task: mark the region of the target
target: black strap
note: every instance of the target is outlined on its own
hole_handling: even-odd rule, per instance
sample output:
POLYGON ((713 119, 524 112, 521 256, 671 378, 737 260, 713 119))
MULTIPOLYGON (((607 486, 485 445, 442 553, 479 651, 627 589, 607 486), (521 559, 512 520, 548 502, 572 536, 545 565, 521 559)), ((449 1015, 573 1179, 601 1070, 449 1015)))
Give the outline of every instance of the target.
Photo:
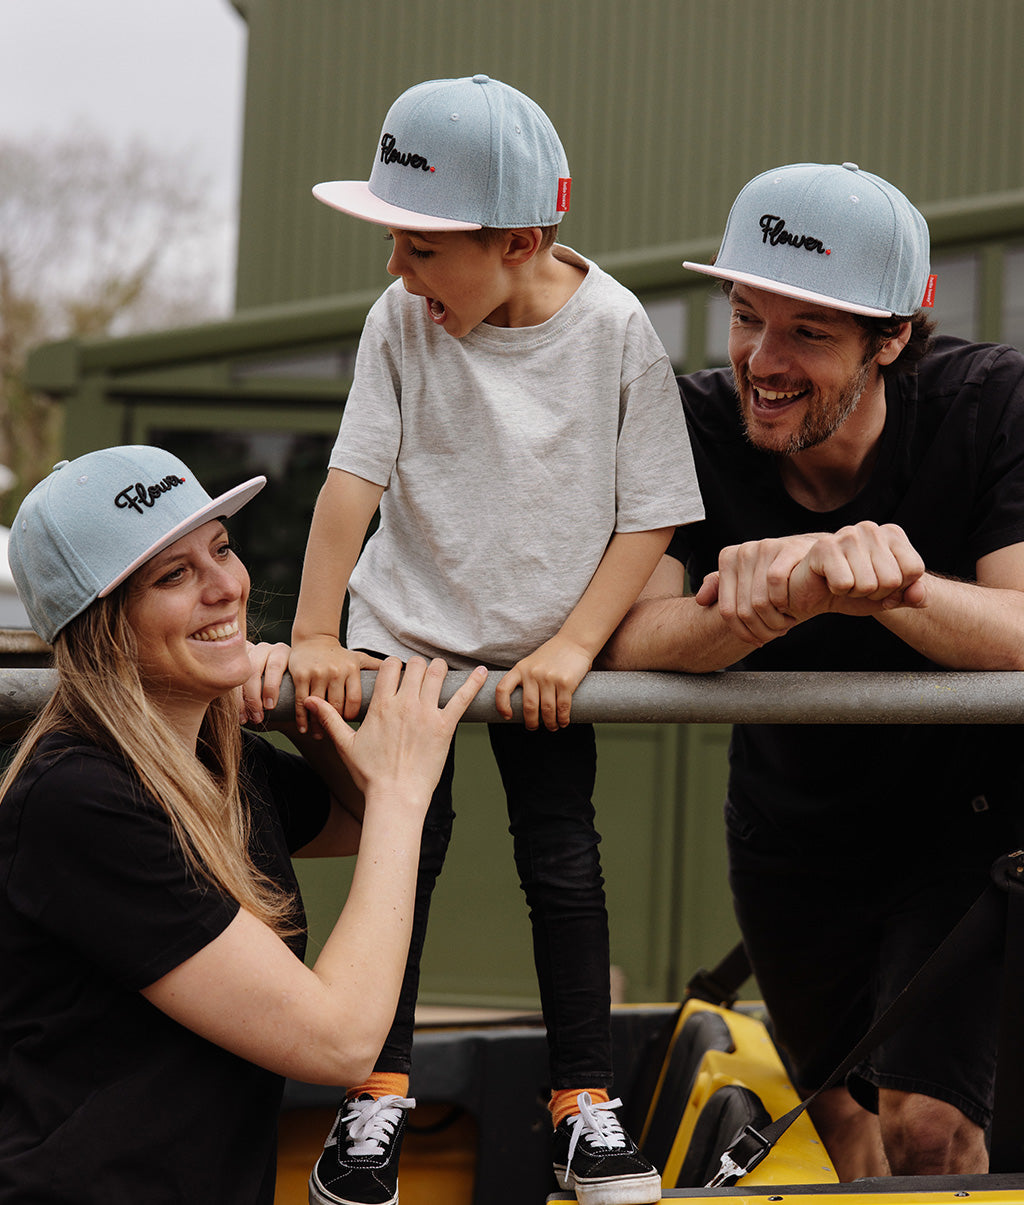
POLYGON ((1024 944, 1009 945, 1011 941, 1024 942, 1024 850, 1000 858, 992 869, 992 881, 949 934, 836 1069, 818 1089, 788 1113, 756 1132, 747 1126, 723 1156, 720 1171, 707 1187, 730 1186, 761 1162, 778 1140, 819 1094, 843 1079, 871 1050, 891 1034, 934 991, 938 991, 967 956, 998 942, 1008 910, 1013 922, 1006 925, 1005 966, 1014 965, 1017 1002, 1008 1001, 1004 990, 999 1055, 1004 1075, 996 1077, 996 1114, 1005 1103, 1007 1114, 1001 1125, 1005 1150, 1001 1148, 998 1157, 1010 1165, 995 1166, 996 1151, 993 1145, 993 1171, 1004 1171, 1024 1168, 1024 1138, 1021 1133, 1024 1116, 1024 1085, 1010 1081, 1022 1079, 1019 1055, 1012 1061, 1002 1046, 1004 1027, 1013 1035, 1012 1041, 1020 1050, 1020 1021, 1024 999, 1024 977, 1016 969, 1024 955, 1024 944))
POLYGON ((730 951, 709 971, 701 966, 686 984, 685 999, 695 998, 723 1007, 731 1007, 738 998, 740 989, 751 974, 751 966, 744 946, 741 941, 730 951))

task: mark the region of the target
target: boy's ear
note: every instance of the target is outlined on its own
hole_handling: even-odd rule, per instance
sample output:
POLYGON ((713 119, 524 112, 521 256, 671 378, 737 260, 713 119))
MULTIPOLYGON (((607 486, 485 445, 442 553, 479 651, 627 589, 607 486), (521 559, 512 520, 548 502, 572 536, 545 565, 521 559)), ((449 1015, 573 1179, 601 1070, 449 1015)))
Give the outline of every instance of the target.
POLYGON ((535 256, 540 248, 542 240, 542 232, 540 226, 508 230, 504 242, 503 259, 507 265, 511 267, 520 266, 528 262, 535 256))

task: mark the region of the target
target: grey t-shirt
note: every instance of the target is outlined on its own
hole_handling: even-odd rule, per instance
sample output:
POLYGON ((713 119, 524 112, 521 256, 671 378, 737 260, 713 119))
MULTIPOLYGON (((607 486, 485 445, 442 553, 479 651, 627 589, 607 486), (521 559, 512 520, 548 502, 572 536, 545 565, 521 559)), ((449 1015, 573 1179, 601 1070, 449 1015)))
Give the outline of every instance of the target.
POLYGON ((556 633, 585 591, 613 533, 642 531, 694 522, 704 517, 679 396, 668 358, 637 298, 600 269, 563 246, 556 255, 587 270, 575 295, 551 319, 536 327, 502 328, 484 323, 457 340, 428 320, 424 298, 410 295, 396 281, 370 310, 359 347, 355 376, 330 464, 384 487, 379 529, 368 542, 352 576, 348 645, 399 655, 444 656, 452 667, 510 667, 556 633))

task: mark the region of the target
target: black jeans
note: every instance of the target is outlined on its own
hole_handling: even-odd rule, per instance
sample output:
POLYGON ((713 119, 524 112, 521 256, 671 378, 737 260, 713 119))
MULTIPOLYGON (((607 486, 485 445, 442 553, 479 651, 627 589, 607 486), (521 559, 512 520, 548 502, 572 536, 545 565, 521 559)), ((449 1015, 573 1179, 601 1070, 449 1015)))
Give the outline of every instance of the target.
MULTIPOLYGON (((553 1088, 611 1088, 609 948, 608 925, 592 799, 596 768, 596 739, 591 725, 571 725, 554 733, 510 723, 489 725, 490 740, 505 788, 516 865, 530 911, 536 971, 547 1032, 553 1088)), ((424 824, 411 945, 396 1017, 376 1067, 379 1071, 408 1072, 411 1064, 412 1037, 421 956, 434 884, 443 864, 453 827, 454 743, 424 824)))

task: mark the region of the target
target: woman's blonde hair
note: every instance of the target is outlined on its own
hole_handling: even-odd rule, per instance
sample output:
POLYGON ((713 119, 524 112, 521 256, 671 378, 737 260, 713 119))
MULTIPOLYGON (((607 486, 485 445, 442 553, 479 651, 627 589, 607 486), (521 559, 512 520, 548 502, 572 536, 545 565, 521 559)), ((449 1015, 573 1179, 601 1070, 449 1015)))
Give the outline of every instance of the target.
POLYGON ((139 675, 134 634, 126 614, 130 580, 106 598, 99 599, 58 633, 53 644, 57 683, 54 694, 27 733, 0 784, 1 800, 44 736, 66 731, 124 759, 145 792, 164 809, 195 878, 209 882, 283 936, 296 933, 294 898, 254 866, 248 851, 249 814, 241 799, 239 777, 241 742, 237 704, 229 693, 209 706, 200 731, 196 755, 185 745, 151 704, 139 675))

